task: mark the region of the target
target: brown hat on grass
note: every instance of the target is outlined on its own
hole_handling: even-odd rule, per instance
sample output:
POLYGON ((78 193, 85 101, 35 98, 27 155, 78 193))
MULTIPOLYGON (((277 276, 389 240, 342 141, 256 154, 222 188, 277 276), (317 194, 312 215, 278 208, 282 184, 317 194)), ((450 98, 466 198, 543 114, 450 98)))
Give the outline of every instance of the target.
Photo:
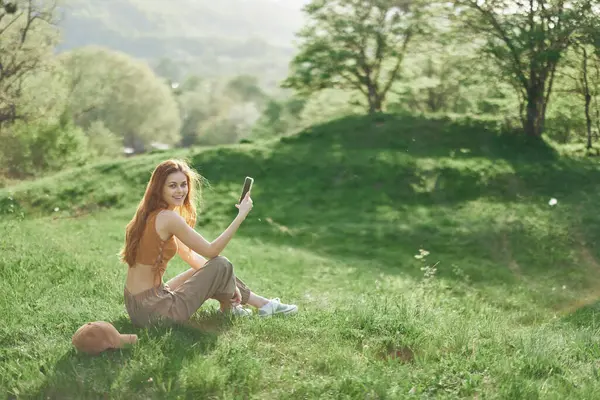
POLYGON ((101 321, 87 323, 79 328, 72 337, 72 343, 79 351, 94 355, 96 355, 106 350, 122 348, 129 344, 136 344, 138 337, 134 334, 120 334, 116 328, 111 323, 101 321))

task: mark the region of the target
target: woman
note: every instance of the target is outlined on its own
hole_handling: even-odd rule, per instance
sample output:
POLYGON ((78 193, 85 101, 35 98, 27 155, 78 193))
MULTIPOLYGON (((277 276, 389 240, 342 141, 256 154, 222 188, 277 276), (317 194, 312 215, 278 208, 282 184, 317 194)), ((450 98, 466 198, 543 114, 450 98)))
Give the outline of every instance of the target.
POLYGON ((196 198, 198 190, 199 175, 184 162, 177 160, 168 160, 159 164, 153 172, 143 197, 133 218, 126 227, 125 245, 121 252, 121 259, 129 266, 124 291, 126 309, 134 325, 145 327, 158 320, 163 319, 179 322, 187 321, 210 297, 219 301, 221 312, 230 312, 235 315, 248 315, 252 313, 241 306, 246 304, 257 307, 259 316, 269 316, 277 314, 292 314, 297 312, 297 306, 284 304, 276 298, 269 300, 254 293, 235 275, 233 266, 228 259, 220 255, 252 208, 253 203, 249 192, 238 205, 238 214, 226 230, 213 241, 208 241, 193 229, 196 222, 196 198), (163 277, 168 262, 176 253, 192 267, 164 284, 163 277))

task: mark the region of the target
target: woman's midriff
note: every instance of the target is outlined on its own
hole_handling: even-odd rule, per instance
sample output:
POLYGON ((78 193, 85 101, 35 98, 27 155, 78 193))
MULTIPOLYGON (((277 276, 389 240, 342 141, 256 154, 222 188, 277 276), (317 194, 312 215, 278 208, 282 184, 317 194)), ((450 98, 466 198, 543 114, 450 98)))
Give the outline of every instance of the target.
MULTIPOLYGON (((153 268, 153 266, 144 264, 136 264, 132 267, 129 267, 126 282, 126 287, 129 292, 134 295, 154 287, 156 277, 153 268)), ((161 278, 162 281, 162 275, 161 278)))

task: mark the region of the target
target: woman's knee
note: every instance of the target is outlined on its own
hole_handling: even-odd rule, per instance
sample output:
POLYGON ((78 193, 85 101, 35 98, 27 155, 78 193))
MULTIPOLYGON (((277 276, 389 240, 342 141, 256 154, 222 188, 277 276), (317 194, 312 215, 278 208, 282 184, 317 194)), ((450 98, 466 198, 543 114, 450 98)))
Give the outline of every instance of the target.
POLYGON ((223 270, 228 271, 233 270, 233 266, 231 262, 226 257, 222 256, 217 256, 207 261, 207 266, 210 265, 215 265, 215 267, 223 270))

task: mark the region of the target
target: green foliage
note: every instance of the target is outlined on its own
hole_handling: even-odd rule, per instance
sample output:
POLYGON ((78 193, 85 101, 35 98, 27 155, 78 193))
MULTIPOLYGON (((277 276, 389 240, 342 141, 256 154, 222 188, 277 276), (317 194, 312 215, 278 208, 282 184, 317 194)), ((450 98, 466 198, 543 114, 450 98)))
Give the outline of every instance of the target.
POLYGON ((267 95, 261 88, 257 77, 249 75, 240 75, 231 79, 226 85, 225 90, 237 98, 241 102, 253 102, 259 105, 266 101, 267 95))
POLYGON ((400 73, 402 66, 402 61, 411 40, 422 28, 425 23, 423 17, 423 4, 418 1, 403 2, 400 7, 392 1, 367 2, 350 0, 338 0, 334 1, 314 0, 304 7, 309 22, 297 35, 301 42, 299 51, 292 61, 290 75, 283 83, 282 87, 295 89, 301 94, 311 94, 324 89, 332 88, 360 92, 366 97, 369 113, 381 111, 388 91, 400 73))
POLYGON ((17 12, 18 8, 16 3, 14 2, 6 1, 2 0, 4 1, 0 1, 0 6, 3 6, 4 10, 6 13, 7 14, 14 14, 17 12))
POLYGON ((177 95, 182 121, 182 138, 181 145, 185 146, 196 145, 212 145, 236 143, 240 140, 249 136, 253 125, 258 119, 268 96, 259 86, 256 78, 245 75, 240 75, 227 80, 203 80, 194 76, 188 77, 177 90, 177 95))
POLYGON ((219 99, 220 109, 212 109, 212 114, 205 120, 200 122, 197 128, 199 132, 196 144, 201 145, 214 145, 235 143, 249 136, 254 122, 260 117, 260 112, 254 103, 245 103, 237 104, 229 99, 225 98, 219 99))
MULTIPOLYGON (((27 120, 33 116, 39 116, 39 111, 31 108, 27 109, 25 98, 32 93, 23 89, 33 77, 48 68, 53 49, 57 39, 57 30, 51 24, 54 18, 54 11, 52 3, 25 1, 21 0, 15 3, 18 7, 15 13, 10 13, 4 8, 0 8, 0 125, 9 124, 17 119, 27 120)), ((44 99, 48 103, 52 103, 53 99, 51 95, 49 99, 44 99)))
POLYGON ((463 40, 453 30, 454 26, 443 20, 445 13, 439 9, 436 20, 429 22, 437 27, 435 33, 417 38, 413 41, 413 50, 406 55, 404 73, 391 89, 394 98, 390 100, 389 111, 453 114, 483 114, 504 117, 511 114, 518 108, 518 101, 511 87, 499 79, 493 63, 477 54, 480 46, 470 38, 463 40))
POLYGON ((66 93, 56 74, 57 65, 52 55, 53 49, 58 37, 56 28, 52 24, 55 15, 54 4, 50 2, 37 2, 19 1, 12 4, 17 6, 16 10, 0 9, 0 140, 3 144, 0 148, 0 175, 11 178, 23 178, 58 170, 68 165, 77 165, 84 161, 86 145, 82 132, 72 125, 64 111, 66 93))
POLYGON ((281 136, 292 133, 300 124, 301 114, 306 104, 306 99, 292 97, 284 100, 271 99, 266 105, 261 116, 252 129, 252 137, 260 139, 281 136))
POLYGON ((275 98, 271 99, 264 109, 259 119, 253 127, 251 137, 255 139, 269 138, 292 135, 311 126, 352 115, 364 113, 364 106, 357 100, 358 94, 334 89, 326 89, 309 96, 292 96, 279 99, 275 98))
POLYGON ((160 57, 156 63, 153 67, 154 72, 159 76, 165 78, 169 81, 174 82, 179 82, 182 78, 181 65, 171 59, 164 57, 160 57))
POLYGON ((133 148, 137 151, 147 150, 152 142, 160 142, 173 145, 179 141, 181 124, 178 108, 170 87, 157 77, 147 64, 122 53, 99 47, 92 46, 75 50, 61 55, 65 71, 64 79, 69 91, 69 106, 78 124, 86 129, 95 121, 102 121, 107 128, 123 140, 123 145, 133 148))
POLYGON ((360 93, 343 91, 332 89, 326 89, 314 94, 308 98, 304 107, 300 115, 301 125, 302 128, 308 128, 315 124, 321 124, 333 120, 339 119, 349 115, 360 114, 364 114, 364 107, 359 101, 360 93))
POLYGON ((578 40, 565 54, 557 73, 558 78, 553 88, 556 97, 548 107, 548 115, 547 134, 561 143, 581 143, 586 141, 587 131, 585 110, 586 92, 590 97, 590 114, 593 134, 596 138, 600 130, 600 54, 595 54, 595 47, 578 40))
POLYGON ((86 132, 90 153, 97 157, 110 157, 114 159, 117 156, 122 152, 122 139, 108 129, 102 121, 92 121, 86 132))
POLYGON ((546 111, 552 92, 552 87, 557 67, 571 43, 571 39, 582 24, 587 14, 594 12, 591 0, 572 1, 566 8, 563 1, 551 0, 539 0, 528 3, 500 0, 493 0, 482 3, 476 0, 459 0, 455 2, 466 32, 473 33, 485 39, 485 44, 482 48, 483 53, 494 61, 505 80, 513 86, 521 100, 520 114, 524 130, 528 135, 539 136, 543 134, 545 125, 546 111))
POLYGON ((18 178, 24 178, 34 176, 43 173, 53 172, 68 168, 85 164, 87 160, 87 140, 83 131, 74 125, 67 115, 63 115, 58 121, 44 121, 29 123, 17 122, 0 131, 0 139, 3 144, 0 150, 0 166, 6 175, 18 178))

